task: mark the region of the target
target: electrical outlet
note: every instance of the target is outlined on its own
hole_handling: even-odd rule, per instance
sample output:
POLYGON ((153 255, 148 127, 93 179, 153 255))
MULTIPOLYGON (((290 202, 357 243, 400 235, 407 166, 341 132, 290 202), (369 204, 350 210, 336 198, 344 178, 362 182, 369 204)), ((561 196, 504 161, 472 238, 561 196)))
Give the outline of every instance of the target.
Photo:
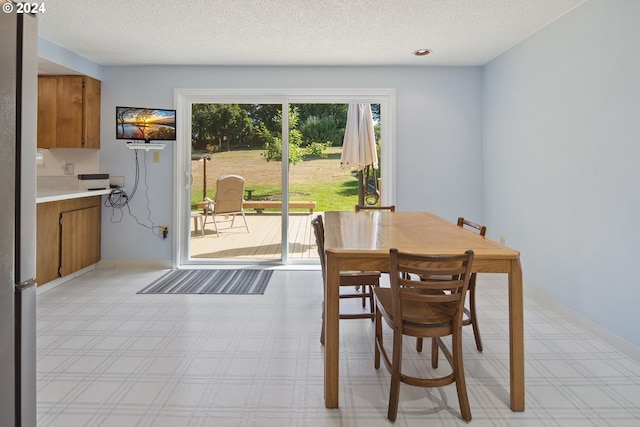
POLYGON ((121 188, 124 188, 124 176, 110 176, 109 180, 110 184, 121 188))
POLYGON ((503 245, 505 245, 505 238, 504 236, 500 236, 500 243, 503 245))
POLYGON ((159 235, 164 239, 166 239, 168 236, 169 230, 169 226, 167 225, 162 225, 160 226, 159 227, 159 235))
POLYGON ((73 175, 74 173, 74 164, 72 163, 65 163, 64 166, 64 173, 67 175, 73 175))

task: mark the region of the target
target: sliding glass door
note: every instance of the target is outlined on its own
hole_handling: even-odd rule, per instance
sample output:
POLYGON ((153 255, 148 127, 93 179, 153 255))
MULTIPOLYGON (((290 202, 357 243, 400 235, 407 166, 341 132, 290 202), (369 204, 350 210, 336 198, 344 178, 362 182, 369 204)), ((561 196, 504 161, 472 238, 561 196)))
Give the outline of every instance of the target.
POLYGON ((374 102, 378 104, 379 117, 385 116, 381 139, 386 142, 382 150, 387 170, 382 172, 388 191, 382 198, 393 204, 393 91, 382 89, 366 95, 355 96, 356 90, 321 91, 313 89, 284 91, 185 89, 176 91, 176 107, 178 111, 179 135, 175 152, 176 181, 175 185, 176 205, 174 230, 178 230, 175 252, 176 265, 231 264, 294 264, 317 263, 317 251, 310 223, 313 216, 326 210, 351 210, 357 201, 357 180, 352 170, 340 168, 341 143, 344 130, 345 113, 349 102, 374 102), (244 216, 232 213, 216 215, 214 223, 206 198, 216 201, 216 180, 224 175, 238 175, 244 180, 243 203, 244 216))
POLYGON ((280 162, 265 157, 264 143, 267 138, 280 138, 282 125, 280 118, 282 105, 278 104, 259 104, 200 103, 192 105, 191 175, 190 206, 193 221, 190 225, 189 254, 194 261, 205 262, 221 260, 239 262, 273 262, 282 260, 282 222, 278 204, 282 199, 282 172, 280 162), (238 176, 244 187, 237 193, 222 193, 217 184, 221 178, 228 176, 238 176), (242 200, 240 209, 218 209, 232 196, 242 200))

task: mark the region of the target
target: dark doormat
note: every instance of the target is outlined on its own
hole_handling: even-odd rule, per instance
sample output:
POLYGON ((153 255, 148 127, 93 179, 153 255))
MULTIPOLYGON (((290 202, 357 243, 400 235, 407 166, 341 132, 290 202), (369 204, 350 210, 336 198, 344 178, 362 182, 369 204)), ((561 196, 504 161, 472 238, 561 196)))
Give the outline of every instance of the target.
POLYGON ((143 289, 137 294, 263 294, 272 275, 273 270, 249 269, 236 270, 232 269, 221 269, 217 270, 211 269, 185 269, 183 270, 172 270, 143 289))

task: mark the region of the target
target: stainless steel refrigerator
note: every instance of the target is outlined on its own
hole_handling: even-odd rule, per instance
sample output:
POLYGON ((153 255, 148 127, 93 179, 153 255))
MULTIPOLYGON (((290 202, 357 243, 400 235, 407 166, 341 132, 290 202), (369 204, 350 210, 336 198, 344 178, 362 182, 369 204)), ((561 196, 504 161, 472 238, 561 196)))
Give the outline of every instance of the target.
POLYGON ((35 283, 36 175, 37 101, 37 19, 32 15, 9 13, 0 12, 0 231, 0 426, 36 426, 36 288, 35 283))

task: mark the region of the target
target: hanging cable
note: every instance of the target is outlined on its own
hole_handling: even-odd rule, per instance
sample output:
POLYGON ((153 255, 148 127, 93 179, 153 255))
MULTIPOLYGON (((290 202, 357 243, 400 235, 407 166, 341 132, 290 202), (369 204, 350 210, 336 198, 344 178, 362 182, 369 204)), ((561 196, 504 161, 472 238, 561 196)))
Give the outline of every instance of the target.
POLYGON ((121 188, 113 190, 105 200, 104 206, 113 208, 110 223, 117 223, 121 222, 124 216, 123 210, 126 206, 129 215, 135 220, 137 224, 151 230, 156 235, 162 237, 160 233, 160 227, 155 225, 151 217, 150 200, 148 194, 147 175, 146 152, 145 150, 143 160, 144 171, 145 199, 146 199, 147 219, 151 225, 143 224, 132 211, 129 204, 133 199, 137 191, 140 178, 140 161, 138 155, 138 150, 134 150, 135 156, 135 164, 134 185, 130 196, 121 188), (119 216, 116 218, 118 212, 119 216))

